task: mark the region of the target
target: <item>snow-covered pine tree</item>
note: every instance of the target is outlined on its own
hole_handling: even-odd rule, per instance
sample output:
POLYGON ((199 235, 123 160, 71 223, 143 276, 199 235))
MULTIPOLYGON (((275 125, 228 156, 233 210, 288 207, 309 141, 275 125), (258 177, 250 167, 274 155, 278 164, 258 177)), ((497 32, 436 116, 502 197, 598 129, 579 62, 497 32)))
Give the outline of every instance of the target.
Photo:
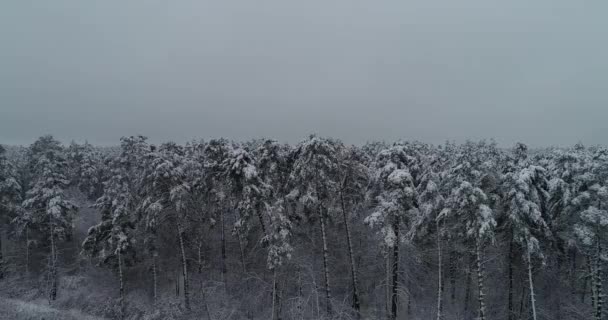
MULTIPOLYGON (((445 208, 438 216, 451 228, 449 232, 474 241, 474 255, 476 259, 478 298, 478 316, 480 320, 486 320, 484 278, 485 274, 484 267, 483 249, 486 242, 493 239, 496 223, 491 205, 493 201, 482 188, 484 179, 487 175, 492 162, 486 157, 491 153, 485 143, 476 143, 468 142, 459 148, 454 156, 453 165, 445 177, 446 187, 450 189, 445 201, 445 208)), ((465 306, 469 302, 465 300, 465 306)))
MULTIPOLYGON (((541 241, 549 240, 551 236, 549 228, 546 221, 547 217, 548 183, 546 176, 546 170, 542 167, 531 164, 527 160, 527 147, 520 143, 514 148, 513 155, 515 166, 503 176, 504 200, 504 208, 503 212, 506 216, 504 221, 511 237, 509 240, 523 249, 524 258, 527 264, 528 278, 528 284, 530 292, 530 300, 533 320, 537 319, 536 301, 532 271, 533 265, 532 259, 534 256, 543 257, 541 249, 541 241)), ((513 310, 509 310, 511 319, 513 316, 513 310)))
POLYGON ((292 224, 289 218, 285 196, 289 171, 289 167, 288 156, 290 151, 288 146, 280 144, 274 140, 265 140, 260 142, 254 152, 256 160, 258 176, 265 185, 265 191, 266 204, 264 209, 267 214, 269 222, 268 230, 262 242, 267 245, 268 255, 267 266, 273 272, 272 319, 281 319, 280 309, 281 303, 280 299, 278 281, 277 281, 279 270, 285 259, 290 259, 293 249, 290 244, 290 239, 292 228, 292 224))
POLYGON ((68 165, 68 177, 72 185, 77 185, 80 175, 81 164, 83 156, 83 150, 84 146, 79 144, 74 141, 73 140, 65 150, 66 158, 68 165))
POLYGON ((405 234, 411 225, 411 219, 414 215, 411 211, 418 210, 418 194, 414 177, 412 172, 418 175, 420 168, 420 164, 408 145, 397 143, 395 145, 380 152, 375 160, 373 189, 376 196, 376 205, 373 212, 364 221, 372 227, 378 227, 383 238, 383 243, 385 247, 392 251, 393 255, 390 318, 397 319, 398 292, 399 274, 399 248, 405 234))
POLYGON ((593 152, 580 149, 578 150, 582 155, 583 159, 580 163, 581 173, 574 178, 577 192, 572 199, 572 209, 576 214, 577 220, 573 225, 574 233, 579 240, 581 245, 592 258, 591 276, 593 297, 594 319, 601 320, 603 316, 603 290, 602 286, 603 250, 603 244, 608 234, 608 211, 605 204, 608 199, 608 187, 606 183, 608 176, 608 150, 601 148, 593 152))
POLYGON ((223 177, 223 169, 222 164, 229 156, 232 145, 225 139, 213 139, 204 145, 203 154, 204 163, 203 166, 205 172, 204 183, 204 190, 203 195, 208 201, 211 210, 210 215, 219 218, 221 254, 221 267, 222 281, 226 287, 227 266, 226 261, 226 248, 225 225, 225 210, 228 206, 226 202, 227 192, 223 177))
POLYGON ((279 198, 271 205, 267 207, 269 221, 268 228, 264 241, 267 246, 267 266, 273 273, 272 308, 272 319, 281 319, 280 308, 280 297, 277 277, 278 269, 284 264, 285 260, 291 259, 293 248, 290 243, 292 231, 292 224, 286 213, 283 199, 279 198))
POLYGON ((68 174, 68 164, 64 153, 64 149, 59 142, 50 136, 43 136, 30 146, 28 153, 29 161, 35 177, 34 184, 27 192, 23 204, 24 212, 14 220, 20 230, 33 229, 42 239, 49 239, 50 249, 48 268, 48 296, 50 301, 56 300, 58 283, 57 259, 58 261, 57 241, 64 240, 72 234, 72 219, 78 209, 64 194, 69 185, 68 174))
POLYGON ((254 213, 257 217, 264 237, 267 237, 267 229, 265 220, 267 201, 270 195, 270 186, 265 183, 258 173, 257 165, 253 156, 243 148, 239 147, 231 148, 227 158, 221 164, 224 177, 229 194, 234 200, 234 205, 239 217, 235 225, 236 231, 240 234, 246 234, 250 228, 250 219, 254 213))
POLYGON ((329 252, 327 234, 327 216, 333 197, 337 195, 339 186, 338 175, 339 165, 338 154, 341 143, 336 141, 311 135, 308 139, 299 143, 293 152, 292 156, 294 161, 289 178, 289 183, 291 191, 286 197, 290 202, 294 200, 302 204, 311 221, 319 220, 321 228, 321 238, 323 249, 323 269, 326 304, 326 311, 327 315, 332 315, 332 303, 329 266, 329 252))
POLYGON ((289 155, 291 151, 289 145, 280 144, 275 140, 264 140, 253 153, 256 159, 258 173, 260 177, 270 188, 271 193, 270 197, 276 199, 281 198, 287 193, 287 181, 289 177, 290 169, 289 155))
POLYGON ((84 193, 89 199, 98 199, 102 194, 103 190, 104 168, 103 158, 100 152, 87 142, 81 146, 79 160, 77 164, 78 168, 77 172, 76 183, 80 191, 84 193))
POLYGON ((5 148, 0 144, 0 280, 4 279, 5 271, 5 263, 2 248, 2 237, 9 224, 15 217, 19 213, 21 201, 21 187, 17 179, 17 173, 12 163, 7 160, 5 148))
MULTIPOLYGON (((174 143, 165 143, 160 146, 157 152, 150 153, 149 171, 146 172, 147 182, 145 187, 146 196, 142 210, 146 215, 146 221, 148 232, 153 233, 148 241, 152 241, 159 222, 168 219, 172 220, 176 227, 178 243, 180 250, 180 258, 184 287, 184 305, 186 310, 190 310, 189 272, 186 245, 188 231, 192 226, 191 222, 197 210, 196 191, 203 180, 202 164, 194 159, 187 157, 184 148, 174 143)), ((153 241, 150 246, 155 247, 153 241)), ((154 258, 156 252, 152 252, 154 258)))
POLYGON ((339 190, 339 206, 341 210, 346 238, 351 275, 352 297, 352 306, 356 313, 356 317, 360 317, 361 299, 359 291, 358 278, 355 261, 355 253, 353 247, 353 242, 349 226, 351 217, 357 210, 361 208, 365 199, 365 194, 370 178, 370 170, 365 166, 366 156, 362 151, 354 146, 349 146, 341 149, 340 160, 339 175, 340 179, 339 190))
POLYGON ((584 279, 584 287, 586 287, 587 277, 580 277, 576 261, 581 257, 588 255, 579 244, 578 238, 573 227, 578 221, 580 209, 573 204, 573 200, 584 188, 576 177, 581 176, 586 168, 585 162, 587 161, 586 151, 582 148, 569 148, 564 150, 560 149, 549 152, 542 161, 548 170, 550 178, 549 183, 549 196, 547 210, 550 216, 548 223, 553 236, 553 242, 556 254, 568 253, 566 257, 569 267, 568 274, 572 295, 580 291, 580 297, 584 300, 586 288, 580 289, 579 278, 584 279))
POLYGON ((82 244, 83 252, 89 256, 98 259, 99 264, 117 271, 119 279, 119 289, 120 317, 124 316, 125 300, 125 268, 135 263, 136 254, 134 229, 137 223, 136 209, 140 200, 142 167, 144 156, 150 147, 143 136, 121 138, 121 154, 111 162, 109 170, 109 180, 105 182, 103 195, 96 201, 95 206, 101 211, 101 222, 88 230, 88 234, 82 244))
POLYGON ((443 227, 443 221, 439 215, 444 208, 444 197, 442 191, 442 178, 440 173, 433 171, 440 167, 436 167, 425 174, 422 179, 419 189, 419 207, 415 212, 409 234, 409 237, 421 244, 428 240, 434 231, 437 252, 438 270, 437 309, 436 319, 439 320, 443 319, 443 289, 445 285, 443 282, 444 277, 443 262, 444 259, 443 254, 444 249, 443 244, 446 233, 443 227))

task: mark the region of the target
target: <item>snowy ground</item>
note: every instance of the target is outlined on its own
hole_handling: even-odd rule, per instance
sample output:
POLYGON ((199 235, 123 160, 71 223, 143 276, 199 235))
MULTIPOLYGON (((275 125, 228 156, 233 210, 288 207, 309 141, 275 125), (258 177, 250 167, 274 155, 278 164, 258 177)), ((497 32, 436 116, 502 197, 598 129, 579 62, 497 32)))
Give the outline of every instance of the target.
POLYGON ((44 301, 34 302, 28 302, 12 299, 0 298, 0 320, 60 320, 101 320, 105 319, 84 314, 75 310, 58 310, 53 308, 47 304, 45 305, 44 301))

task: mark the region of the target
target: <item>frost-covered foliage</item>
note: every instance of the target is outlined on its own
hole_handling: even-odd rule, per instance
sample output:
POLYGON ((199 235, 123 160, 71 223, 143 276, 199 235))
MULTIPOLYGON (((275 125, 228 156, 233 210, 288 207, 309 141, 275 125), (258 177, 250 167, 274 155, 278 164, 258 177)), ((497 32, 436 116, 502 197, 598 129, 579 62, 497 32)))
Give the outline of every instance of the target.
POLYGON ((374 173, 374 179, 375 189, 377 193, 375 200, 377 204, 374 211, 365 219, 365 222, 372 227, 378 227, 383 237, 384 244, 389 247, 393 247, 396 241, 402 241, 402 239, 397 239, 393 225, 397 225, 404 224, 409 225, 410 219, 414 210, 418 209, 418 194, 412 174, 412 170, 417 171, 420 165, 415 157, 408 151, 412 150, 401 144, 397 144, 387 149, 380 151, 375 162, 374 173))
POLYGON ((488 145, 483 142, 479 143, 468 142, 455 150, 455 155, 452 159, 453 163, 446 172, 444 177, 447 191, 445 199, 445 207, 440 214, 440 218, 448 220, 453 233, 458 236, 464 236, 483 243, 486 239, 494 239, 494 230, 497 224, 494 211, 490 185, 488 181, 492 180, 492 170, 497 160, 494 154, 494 149, 492 145, 488 145))
POLYGON ((108 180, 104 182, 104 194, 96 200, 95 207, 101 211, 101 222, 88 230, 88 234, 82 245, 84 252, 90 256, 98 259, 99 263, 114 268, 118 268, 120 263, 127 265, 134 264, 136 255, 134 244, 134 230, 136 222, 136 208, 138 204, 141 184, 142 163, 145 155, 149 148, 145 136, 122 138, 121 143, 122 152, 110 164, 108 180))
POLYGON ((29 148, 28 156, 30 167, 34 175, 33 185, 27 192, 22 205, 24 209, 19 216, 15 218, 14 223, 21 232, 27 228, 35 230, 40 234, 44 234, 50 237, 56 237, 60 239, 64 239, 70 236, 72 231, 72 220, 78 208, 69 200, 65 192, 70 183, 67 176, 69 169, 64 150, 58 141, 49 136, 43 136, 29 148))
POLYGON ((292 200, 296 200, 310 210, 316 211, 320 205, 327 207, 331 198, 339 187, 338 176, 339 165, 338 154, 342 144, 337 141, 327 139, 312 135, 306 140, 297 145, 291 155, 293 163, 289 177, 290 191, 286 198, 292 200))
MULTIPOLYGON (((48 135, 26 148, 0 148, 0 254, 0 269, 8 280, 60 294, 58 300, 71 299, 70 278, 75 277, 100 288, 97 298, 116 311, 101 316, 161 319, 197 318, 222 319, 443 319, 603 319, 606 315, 602 305, 608 235, 608 149, 582 146, 533 150, 520 143, 511 149, 501 149, 492 142, 447 143, 437 146, 404 140, 393 144, 375 142, 360 146, 347 146, 335 139, 312 136, 293 146, 268 139, 238 142, 221 139, 152 145, 142 136, 123 138, 119 148, 72 143, 66 147, 48 135), (120 304, 115 303, 116 287, 120 288, 120 304), (81 251, 77 243, 62 240, 83 239, 81 251), (75 220, 76 202, 83 208, 75 220)), ((24 293, 2 283, 0 293, 36 297, 41 293, 24 293)))
POLYGON ((522 144, 518 144, 513 152, 516 164, 510 171, 505 174, 503 178, 504 198, 504 213, 506 216, 506 223, 510 229, 512 234, 512 239, 521 246, 531 253, 542 255, 540 245, 539 238, 545 239, 550 239, 551 235, 547 222, 548 217, 547 206, 549 195, 549 185, 547 177, 547 170, 541 166, 530 164, 527 160, 526 147, 522 144))
POLYGON ((264 242, 268 244, 268 250, 267 265, 269 269, 274 269, 282 265, 287 260, 291 259, 293 248, 290 243, 292 231, 292 224, 285 212, 284 204, 283 200, 277 200, 274 205, 268 208, 269 224, 269 229, 264 242))
POLYGON ((246 231, 249 227, 249 222, 254 213, 258 215, 260 223, 265 232, 265 228, 264 216, 267 211, 265 208, 268 204, 267 200, 270 194, 270 188, 262 179, 258 173, 257 165, 252 155, 243 148, 239 147, 231 148, 227 158, 221 164, 226 185, 230 194, 235 200, 234 208, 239 213, 239 219, 235 226, 246 231))
POLYGON ((6 149, 0 144, 0 225, 3 226, 8 223, 17 212, 21 199, 22 188, 18 181, 16 168, 15 168, 14 164, 9 161, 6 156, 6 149))
POLYGON ((72 142, 67 150, 67 156, 70 166, 70 181, 75 185, 90 199, 95 200, 100 197, 103 191, 104 170, 105 168, 102 153, 88 142, 82 145, 72 142))

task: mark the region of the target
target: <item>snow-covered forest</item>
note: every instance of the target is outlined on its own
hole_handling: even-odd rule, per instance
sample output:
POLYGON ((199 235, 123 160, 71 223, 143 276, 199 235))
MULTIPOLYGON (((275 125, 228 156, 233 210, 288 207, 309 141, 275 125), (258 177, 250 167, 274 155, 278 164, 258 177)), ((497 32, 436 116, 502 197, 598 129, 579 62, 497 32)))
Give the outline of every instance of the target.
POLYGON ((43 136, 28 147, 0 146, 0 296, 7 300, 45 304, 65 312, 114 319, 485 319, 606 319, 603 286, 608 279, 605 248, 608 238, 608 148, 578 145, 560 148, 532 149, 521 143, 506 149, 487 141, 433 145, 410 141, 368 143, 361 146, 347 145, 338 140, 312 135, 294 146, 264 139, 239 142, 223 139, 154 145, 141 136, 124 137, 116 148, 73 143, 64 145, 50 136, 43 136))

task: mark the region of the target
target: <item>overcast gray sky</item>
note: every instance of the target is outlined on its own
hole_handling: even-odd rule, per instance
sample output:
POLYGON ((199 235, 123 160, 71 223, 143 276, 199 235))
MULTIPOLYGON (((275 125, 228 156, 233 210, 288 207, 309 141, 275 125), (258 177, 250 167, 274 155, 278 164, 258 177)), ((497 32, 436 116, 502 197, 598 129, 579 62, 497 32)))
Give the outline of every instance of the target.
POLYGON ((155 141, 173 140, 180 142, 194 138, 225 137, 237 139, 270 136, 293 143, 314 132, 356 143, 377 139, 417 139, 438 144, 447 139, 493 138, 505 146, 519 140, 538 145, 583 143, 606 144, 608 133, 608 1, 562 0, 410 0, 388 1, 352 0, 273 0, 159 1, 5 0, 0 3, 0 143, 30 143, 38 136, 49 133, 65 141, 86 139, 95 144, 114 144, 122 135, 145 134, 155 141))

